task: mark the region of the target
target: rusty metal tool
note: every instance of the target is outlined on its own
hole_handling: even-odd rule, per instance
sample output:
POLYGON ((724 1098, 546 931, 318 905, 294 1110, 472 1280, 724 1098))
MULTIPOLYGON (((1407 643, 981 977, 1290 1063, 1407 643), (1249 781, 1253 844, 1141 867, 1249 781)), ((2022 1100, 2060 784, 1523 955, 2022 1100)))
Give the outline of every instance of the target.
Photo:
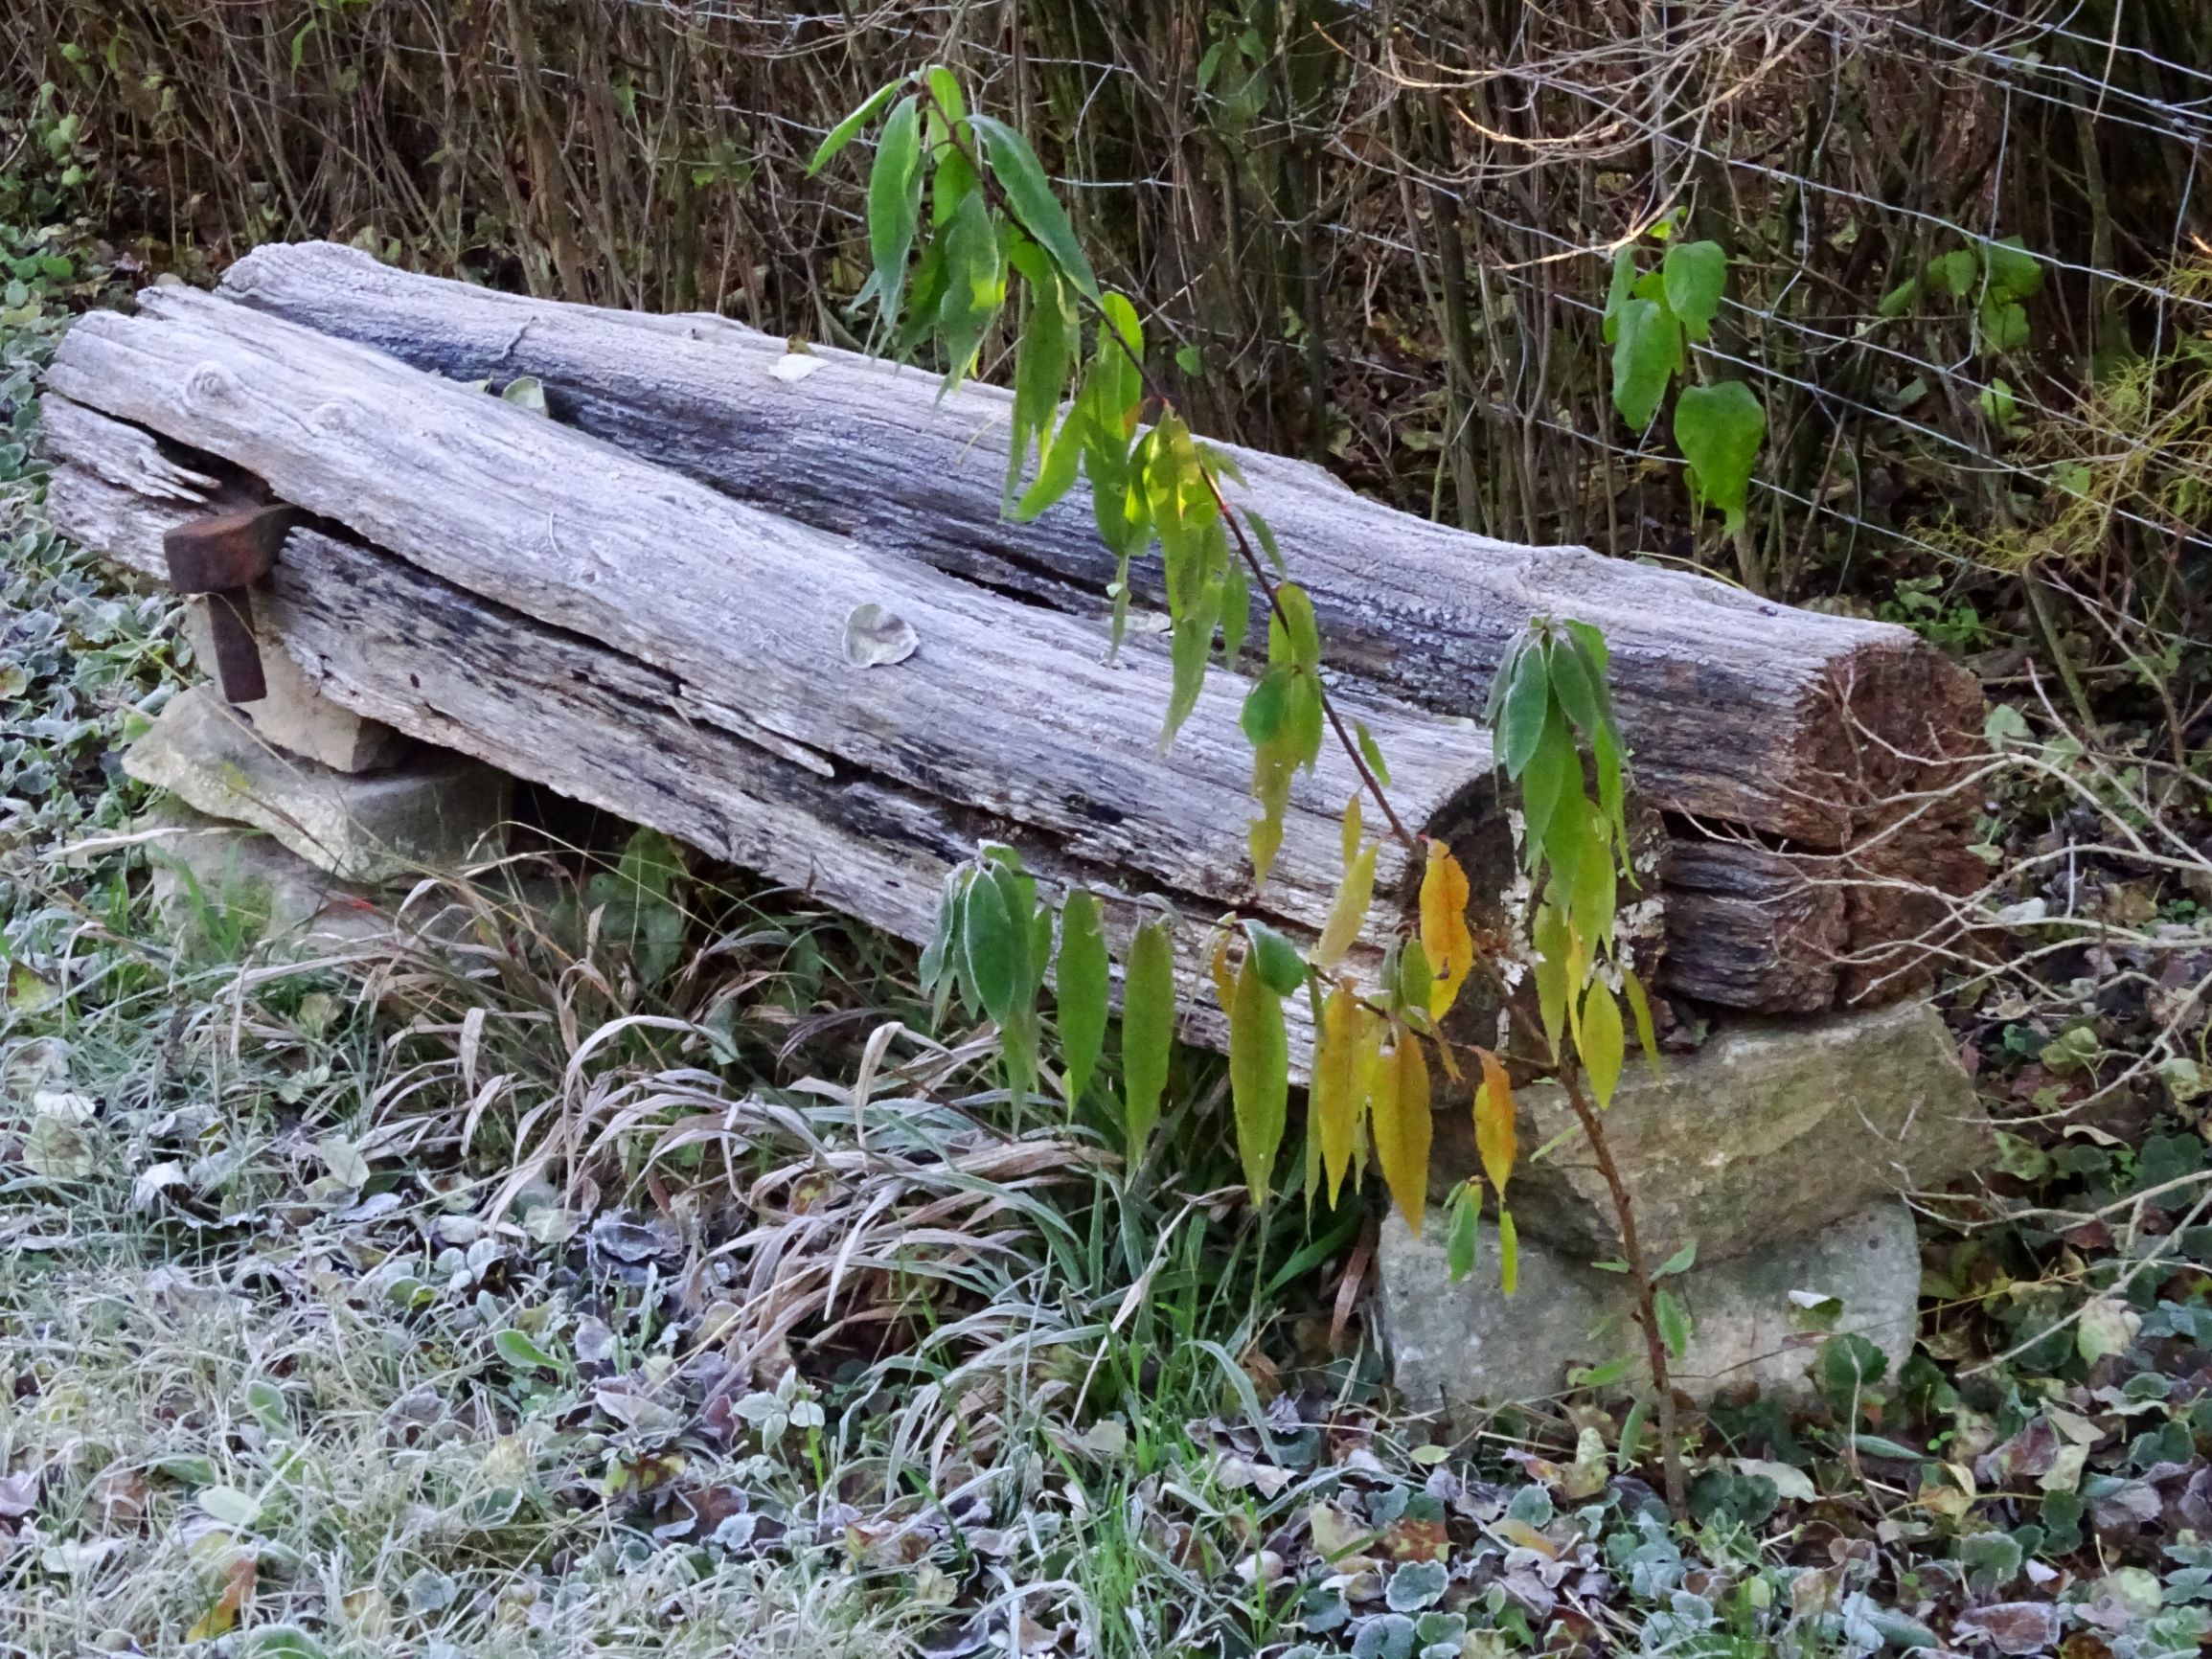
POLYGON ((164 545, 172 589, 181 595, 203 595, 207 598, 217 676, 225 700, 234 704, 257 701, 266 695, 267 688, 254 629, 250 588, 272 571, 285 537, 304 517, 296 508, 276 504, 224 512, 182 524, 165 534, 164 545))

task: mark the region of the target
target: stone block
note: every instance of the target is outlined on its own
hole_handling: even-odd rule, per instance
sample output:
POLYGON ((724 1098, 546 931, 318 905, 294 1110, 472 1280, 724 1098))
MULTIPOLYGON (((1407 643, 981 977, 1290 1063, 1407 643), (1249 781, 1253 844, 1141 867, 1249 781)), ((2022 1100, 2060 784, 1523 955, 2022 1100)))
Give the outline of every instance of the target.
POLYGON ((215 820, 171 798, 148 810, 133 829, 147 835, 152 898, 166 927, 180 939, 204 943, 285 944, 310 953, 336 949, 390 935, 391 924, 367 889, 339 881, 276 842, 262 830, 215 820))
MULTIPOLYGON (((346 773, 367 772, 395 764, 407 750, 408 740, 387 725, 353 712, 329 699, 278 641, 263 637, 260 649, 267 694, 252 703, 232 706, 258 733, 282 749, 346 773)), ((205 666, 215 660, 204 597, 187 601, 186 630, 196 660, 205 666)))
POLYGON ((212 685, 189 688, 169 701, 151 729, 125 752, 123 764, 132 777, 165 789, 204 814, 262 829, 291 852, 341 879, 371 885, 434 871, 449 871, 497 847, 508 810, 512 781, 503 773, 451 752, 419 748, 398 768, 377 774, 349 774, 282 752, 226 704, 212 685))
MULTIPOLYGON (((1746 1020, 1722 1029, 1695 1055, 1665 1057, 1657 1073, 1633 1056, 1604 1119, 1609 1146, 1635 1206, 1639 1233, 1655 1262, 1693 1239, 1703 1261, 1719 1261, 1837 1222, 1886 1193, 1941 1187, 1985 1163, 1993 1148, 1992 1130, 1940 1016, 1927 1004, 1910 1003, 1809 1020, 1746 1020)), ((1520 1231, 1587 1260, 1619 1260, 1624 1253, 1611 1198, 1562 1090, 1541 1082, 1517 1092, 1519 1144, 1527 1154, 1565 1137, 1542 1160, 1525 1156, 1511 1180, 1512 1206, 1520 1231)), ((1438 1115, 1431 1165, 1432 1198, 1479 1169, 1471 1117, 1464 1107, 1438 1115)))
MULTIPOLYGON (((1379 1252, 1382 1332, 1397 1388, 1417 1407, 1462 1417, 1479 1408, 1560 1394, 1570 1368, 1633 1358, 1632 1378, 1648 1377, 1642 1333, 1632 1319, 1635 1292, 1625 1275, 1599 1271, 1571 1250, 1522 1238, 1516 1293, 1508 1299, 1498 1286, 1495 1233, 1489 1230, 1474 1271, 1453 1284, 1446 1264, 1447 1214, 1432 1209, 1418 1240, 1395 1211, 1383 1222, 1379 1252)), ((1883 1350, 1894 1371, 1909 1355, 1916 1331, 1921 1271, 1913 1215, 1901 1200, 1883 1199, 1816 1233, 1716 1263, 1701 1262, 1666 1283, 1691 1312, 1695 1327, 1685 1353, 1671 1371, 1677 1388, 1699 1400, 1747 1383, 1792 1399, 1811 1398, 1807 1368, 1823 1336, 1800 1329, 1793 1290, 1842 1303, 1834 1330, 1861 1334, 1883 1350)))

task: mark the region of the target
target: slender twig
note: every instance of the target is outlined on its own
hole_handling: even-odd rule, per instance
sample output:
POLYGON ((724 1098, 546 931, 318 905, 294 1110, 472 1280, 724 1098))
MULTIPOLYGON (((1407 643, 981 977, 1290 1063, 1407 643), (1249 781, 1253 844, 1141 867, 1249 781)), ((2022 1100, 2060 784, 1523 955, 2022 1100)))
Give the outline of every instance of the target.
POLYGON ((1685 1513, 1685 1493, 1676 1414, 1668 1353, 1656 1318, 1656 1282, 1649 1270, 1637 1228, 1631 1197, 1614 1161, 1601 1120, 1581 1090, 1579 1068, 1570 1062, 1557 1068, 1557 1077, 1590 1145, 1614 1207, 1622 1232, 1624 1250, 1638 1304, 1637 1321, 1643 1328, 1648 1363, 1656 1398, 1666 1501, 1677 1519, 1685 1513))
MULTIPOLYGON (((1366 761, 1327 689, 1315 675, 1315 689, 1328 722, 1364 787, 1380 807, 1394 836, 1410 851, 1419 845, 1390 803, 1385 787, 1366 761)), ((1200 471, 1242 558, 1266 600, 1270 613, 1288 630, 1291 625, 1274 583, 1202 452, 1197 457, 1200 471)), ((949 146, 969 166, 984 190, 1003 215, 1019 222, 994 178, 960 137, 954 119, 924 78, 921 89, 939 118, 949 146)), ((1099 303, 1078 289, 1078 297, 1103 326, 1102 336, 1114 342, 1130 361, 1149 398, 1170 415, 1177 407, 1099 303)))

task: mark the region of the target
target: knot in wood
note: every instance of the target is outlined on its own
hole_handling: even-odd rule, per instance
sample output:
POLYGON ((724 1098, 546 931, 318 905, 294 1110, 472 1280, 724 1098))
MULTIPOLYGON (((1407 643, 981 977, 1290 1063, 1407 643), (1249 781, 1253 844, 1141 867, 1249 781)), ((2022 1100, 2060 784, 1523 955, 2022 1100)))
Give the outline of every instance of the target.
POLYGON ((239 391, 239 382, 232 371, 219 362, 211 360, 195 366, 187 375, 184 390, 188 404, 202 407, 237 401, 239 391))

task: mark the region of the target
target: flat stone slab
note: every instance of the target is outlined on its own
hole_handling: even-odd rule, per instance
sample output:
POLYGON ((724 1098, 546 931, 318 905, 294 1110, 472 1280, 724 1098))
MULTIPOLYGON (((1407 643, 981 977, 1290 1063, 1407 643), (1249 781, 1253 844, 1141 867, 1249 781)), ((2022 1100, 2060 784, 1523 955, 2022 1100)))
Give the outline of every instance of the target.
MULTIPOLYGON (((279 641, 263 638, 260 652, 267 694, 252 702, 234 706, 263 738, 287 752, 350 774, 388 768, 400 761, 410 746, 407 739, 388 726, 331 702, 279 641)), ((204 666, 216 661, 205 598, 187 601, 185 628, 196 660, 204 666)))
MULTIPOLYGON (((1625 1275, 1598 1271, 1574 1252, 1522 1237, 1516 1294, 1508 1299, 1499 1288, 1496 1235, 1486 1223, 1484 1247, 1473 1270, 1456 1284, 1449 1281, 1445 1251, 1448 1216, 1432 1209, 1418 1241, 1394 1210, 1382 1225, 1379 1255, 1382 1332, 1397 1388, 1417 1407, 1461 1417, 1487 1406, 1545 1398, 1564 1390, 1569 1370, 1632 1357, 1631 1378, 1648 1379, 1642 1333, 1632 1319, 1635 1293, 1625 1275)), ((1776 1241, 1766 1249, 1712 1264, 1700 1263, 1665 1283, 1693 1314, 1693 1336, 1672 1373, 1676 1388, 1699 1400, 1746 1384, 1794 1400, 1812 1398, 1807 1368, 1827 1333, 1807 1330, 1792 1291, 1841 1302, 1833 1330, 1864 1335, 1889 1357, 1892 1375, 1910 1353, 1916 1334, 1921 1268, 1913 1214, 1901 1200, 1883 1199, 1809 1237, 1776 1241)))
MULTIPOLYGON (((1640 1235, 1654 1264, 1694 1239, 1702 1261, 1719 1261, 1816 1230, 1859 1212, 1882 1194, 1942 1187, 1987 1162, 1995 1147, 1991 1128, 1940 1016, 1926 1003, 1905 1004, 1810 1020, 1740 1021, 1721 1030, 1694 1056, 1665 1057, 1656 1075, 1639 1056, 1631 1057, 1604 1122, 1614 1158, 1633 1201, 1640 1235)), ((1519 1140, 1524 1155, 1511 1181, 1509 1198, 1521 1235, 1554 1243, 1584 1260, 1620 1260, 1625 1253, 1610 1195, 1562 1090, 1545 1082, 1517 1091, 1519 1140), (1528 1155, 1564 1136, 1540 1161, 1528 1155)), ((1471 1114, 1463 1108, 1438 1114, 1431 1166, 1432 1199, 1479 1169, 1471 1114)))
POLYGON ((376 774, 350 774, 283 752, 222 701, 213 686, 191 687, 171 699, 151 728, 124 753, 124 767, 132 777, 166 790, 208 816, 263 829, 287 850, 343 880, 372 885, 435 871, 449 871, 495 846, 508 812, 512 781, 505 774, 461 755, 431 749, 417 750, 398 768, 376 774))

